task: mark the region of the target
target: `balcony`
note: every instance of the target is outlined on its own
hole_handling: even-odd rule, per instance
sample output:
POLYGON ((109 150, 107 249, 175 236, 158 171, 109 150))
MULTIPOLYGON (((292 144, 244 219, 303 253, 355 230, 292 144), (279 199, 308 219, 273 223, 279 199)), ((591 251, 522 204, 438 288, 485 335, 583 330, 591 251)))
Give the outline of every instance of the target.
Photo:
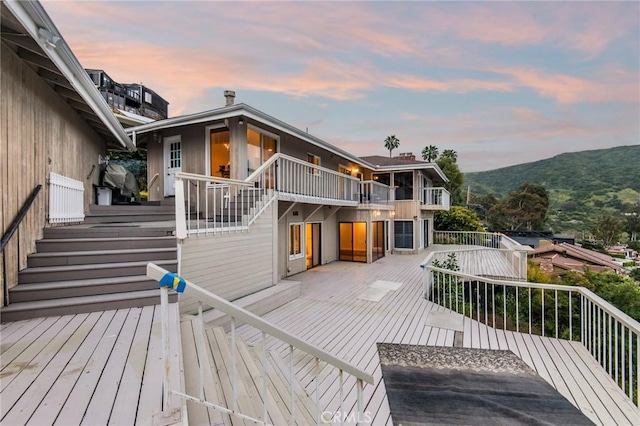
POLYGON ((363 205, 388 206, 392 206, 394 201, 394 195, 393 188, 375 181, 363 181, 359 183, 360 191, 360 204, 363 205))
POLYGON ((450 206, 450 194, 445 188, 439 187, 430 187, 428 188, 424 188, 420 190, 420 194, 421 210, 449 210, 450 206))

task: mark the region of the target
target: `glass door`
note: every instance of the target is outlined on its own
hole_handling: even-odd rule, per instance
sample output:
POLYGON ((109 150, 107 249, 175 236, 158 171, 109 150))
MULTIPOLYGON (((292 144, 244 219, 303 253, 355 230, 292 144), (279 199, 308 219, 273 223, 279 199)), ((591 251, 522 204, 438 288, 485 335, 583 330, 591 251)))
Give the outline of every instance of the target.
POLYGON ((373 235, 372 238, 373 242, 372 251, 372 260, 374 261, 379 259, 385 256, 385 225, 384 221, 377 221, 372 223, 372 231, 373 235))
POLYGON ((310 269, 321 264, 321 223, 307 223, 305 228, 306 234, 306 268, 310 269))
POLYGON ((367 262, 367 240, 366 236, 367 226, 366 222, 350 222, 348 223, 340 223, 339 232, 340 236, 339 259, 345 261, 350 261, 367 262))

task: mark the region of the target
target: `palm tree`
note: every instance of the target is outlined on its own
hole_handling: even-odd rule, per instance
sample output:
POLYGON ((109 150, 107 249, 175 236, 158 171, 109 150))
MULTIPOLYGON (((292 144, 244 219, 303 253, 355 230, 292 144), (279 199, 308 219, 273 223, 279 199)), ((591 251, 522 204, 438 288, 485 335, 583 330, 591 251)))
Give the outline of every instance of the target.
POLYGON ((431 145, 426 147, 422 150, 422 158, 430 163, 438 157, 438 149, 435 145, 431 145))
POLYGON ((456 151, 452 149, 447 149, 443 151, 441 157, 444 158, 450 158, 455 162, 457 162, 457 159, 458 155, 456 151))
POLYGON ((392 152, 393 149, 397 149, 399 146, 400 141, 395 135, 391 135, 386 138, 384 142, 385 142, 385 148, 389 150, 390 154, 390 158, 391 158, 392 152))

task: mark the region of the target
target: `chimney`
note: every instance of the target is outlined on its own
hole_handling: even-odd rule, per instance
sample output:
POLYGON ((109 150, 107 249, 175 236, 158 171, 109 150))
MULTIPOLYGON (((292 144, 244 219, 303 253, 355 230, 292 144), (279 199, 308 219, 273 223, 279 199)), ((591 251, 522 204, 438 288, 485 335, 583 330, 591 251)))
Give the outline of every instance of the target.
POLYGON ((235 91, 229 90, 225 90, 224 93, 224 95, 226 99, 226 106, 230 106, 234 104, 235 95, 235 91))
POLYGON ((410 152, 408 153, 400 153, 399 156, 395 157, 394 158, 402 160, 415 161, 416 158, 414 154, 410 152))

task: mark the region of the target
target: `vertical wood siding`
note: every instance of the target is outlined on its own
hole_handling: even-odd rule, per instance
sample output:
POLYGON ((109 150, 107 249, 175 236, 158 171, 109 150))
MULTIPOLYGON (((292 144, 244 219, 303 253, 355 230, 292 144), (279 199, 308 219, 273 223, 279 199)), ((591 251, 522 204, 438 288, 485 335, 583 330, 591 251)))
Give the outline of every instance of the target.
MULTIPOLYGON (((107 153, 104 142, 89 126, 61 97, 8 47, 2 43, 1 52, 0 107, 0 223, 3 235, 36 184, 42 184, 43 188, 18 230, 2 254, 0 265, 0 280, 10 288, 17 284, 18 271, 26 266, 26 256, 35 250, 35 240, 42 237, 42 228, 47 226, 46 217, 48 207, 48 187, 45 182, 50 171, 84 182, 85 190, 84 200, 85 211, 93 200, 93 184, 97 184, 99 178, 98 155, 107 153), (95 169, 91 177, 87 178, 94 164, 95 169)), ((0 299, 5 294, 1 290, 0 299)))

